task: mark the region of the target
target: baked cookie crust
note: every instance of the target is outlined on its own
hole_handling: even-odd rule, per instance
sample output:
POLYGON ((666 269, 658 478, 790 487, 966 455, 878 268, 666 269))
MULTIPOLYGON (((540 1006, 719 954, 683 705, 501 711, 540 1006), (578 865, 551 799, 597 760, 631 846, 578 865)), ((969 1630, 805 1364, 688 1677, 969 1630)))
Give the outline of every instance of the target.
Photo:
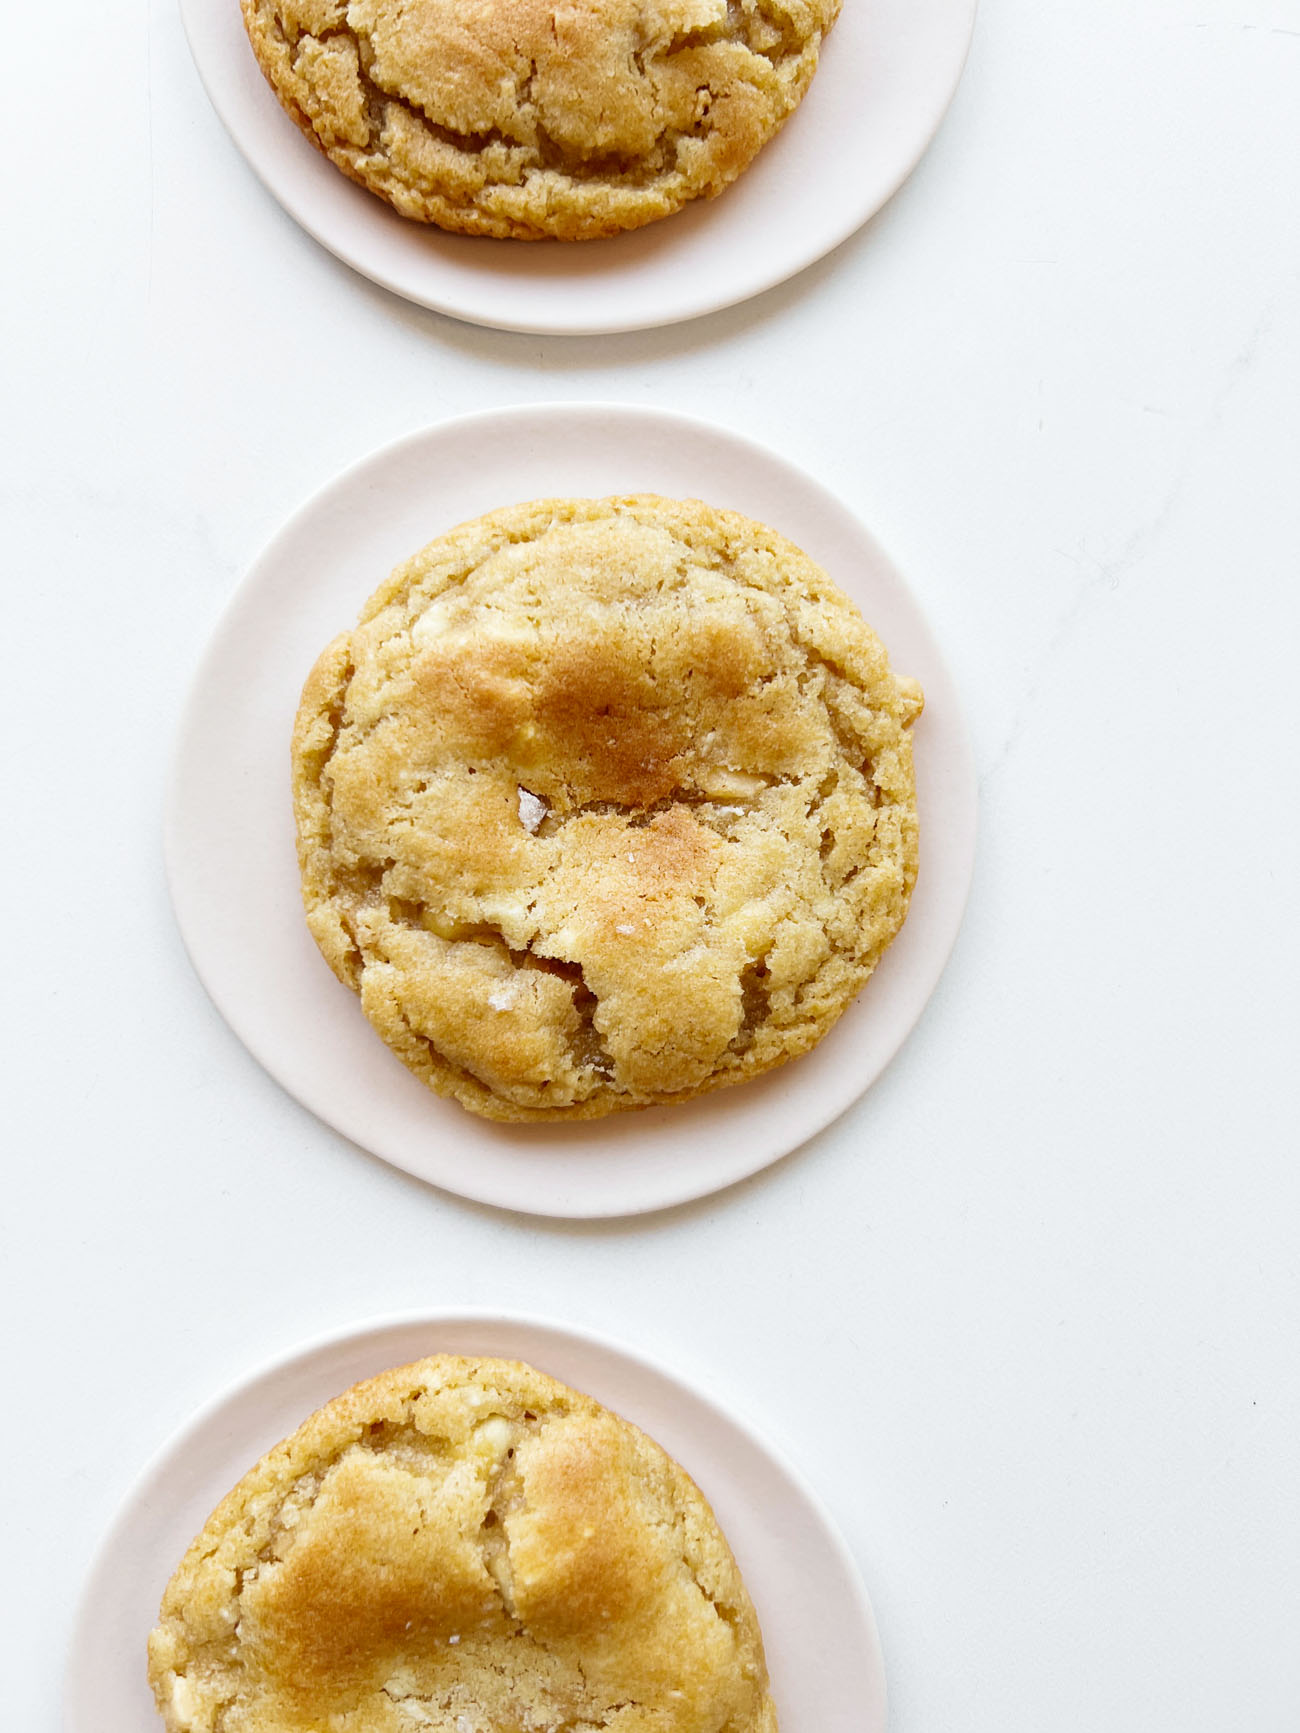
POLYGON ((323 954, 389 1047, 431 1088, 492 1119, 549 1121, 678 1101, 749 1078, 812 1048, 850 1003, 903 923, 917 870, 917 817, 909 727, 922 708, 919 686, 892 673, 883 647, 852 604, 804 553, 767 527, 701 502, 640 497, 529 502, 462 525, 399 568, 311 671, 296 719, 291 760, 306 920, 323 954))
POLYGON ((453 231, 514 239, 588 239, 635 228, 670 214, 691 199, 714 196, 739 175, 797 107, 816 70, 822 38, 839 12, 838 0, 520 0, 240 0, 257 61, 282 104, 311 140, 348 176, 387 200, 402 214, 453 231))
POLYGON ((777 1733, 758 1623, 734 1559, 705 1499, 686 1473, 643 1433, 588 1398, 521 1363, 439 1355, 357 1385, 317 1412, 250 1471, 216 1509, 170 1581, 149 1646, 149 1678, 169 1733, 490 1733, 608 1728, 609 1733, 777 1733))

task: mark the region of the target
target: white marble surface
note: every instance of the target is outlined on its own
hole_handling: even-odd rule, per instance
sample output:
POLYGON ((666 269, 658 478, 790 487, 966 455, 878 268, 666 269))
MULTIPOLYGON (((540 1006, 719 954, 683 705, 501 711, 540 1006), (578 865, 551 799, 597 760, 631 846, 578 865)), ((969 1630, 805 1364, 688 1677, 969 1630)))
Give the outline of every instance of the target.
POLYGON ((898 1732, 1290 1732, 1300 1717, 1300 1507, 1295 1056, 1300 296, 1300 4, 1288 0, 985 0, 968 75, 939 141, 912 182, 870 229, 801 279, 745 308, 668 332, 586 342, 493 335, 414 310, 352 275, 291 227, 231 148, 197 86, 171 0, 108 7, 70 0, 11 32, 5 188, 6 909, 5 1510, 5 1725, 53 1733, 70 1611, 95 1541, 144 1458, 195 1405, 247 1365, 344 1320, 443 1302, 538 1309, 624 1337, 705 1382, 783 1440, 836 1512, 874 1594, 898 1732), (974 895, 958 951, 921 1027, 872 1094, 815 1144, 736 1192, 650 1221, 582 1229, 523 1221, 448 1200, 357 1152, 305 1115, 259 1071, 209 1007, 180 950, 160 874, 159 800, 177 708, 215 615, 247 561, 306 492, 372 447, 444 414, 519 400, 586 397, 655 402, 733 423, 805 463, 866 517, 922 593, 962 683, 983 775, 983 832, 974 895))

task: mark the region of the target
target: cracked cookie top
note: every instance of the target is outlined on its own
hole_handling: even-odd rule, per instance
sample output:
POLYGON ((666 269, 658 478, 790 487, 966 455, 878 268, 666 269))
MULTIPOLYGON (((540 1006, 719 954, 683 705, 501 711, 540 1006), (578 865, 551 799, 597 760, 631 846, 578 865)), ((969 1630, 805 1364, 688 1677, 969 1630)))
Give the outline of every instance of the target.
POLYGON ((306 683, 292 742, 295 802, 306 919, 324 955, 385 1041, 428 1086, 491 1118, 549 1120, 676 1101, 755 1075, 815 1045, 859 990, 903 921, 917 868, 917 824, 909 729, 922 704, 916 683, 893 674, 882 646, 852 604, 805 554, 766 526, 701 503, 640 496, 596 501, 550 499, 496 512, 451 531, 397 570, 365 607, 359 625, 327 647, 306 683))
POLYGON ((640 1431, 586 1397, 519 1362, 438 1356, 361 1383, 321 1409, 250 1471, 214 1512, 169 1583, 149 1646, 149 1677, 169 1733, 410 1733, 428 1727, 442 1733, 595 1733, 777 1733, 756 1617, 732 1555, 702 1494, 680 1467, 640 1431))
POLYGON ((821 40, 839 11, 838 0, 489 0, 240 0, 257 61, 282 104, 316 145, 346 174, 390 202, 401 214, 457 231, 501 237, 581 239, 613 234, 667 216, 688 200, 715 195, 738 176, 799 103, 816 69, 821 40))

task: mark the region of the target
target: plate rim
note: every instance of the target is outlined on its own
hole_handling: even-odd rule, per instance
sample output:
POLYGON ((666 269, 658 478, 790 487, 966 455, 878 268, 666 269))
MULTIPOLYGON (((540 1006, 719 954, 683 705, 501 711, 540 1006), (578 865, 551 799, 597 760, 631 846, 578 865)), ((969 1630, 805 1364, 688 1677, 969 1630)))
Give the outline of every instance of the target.
MULTIPOLYGON (((920 1021, 950 960, 969 902, 978 845, 978 782, 968 729, 952 673, 912 587, 859 514, 798 463, 747 434, 700 416, 648 405, 594 399, 585 401, 521 403, 477 410, 428 423, 374 449, 326 479, 281 523, 251 562, 213 621, 178 716, 165 785, 163 812, 164 873, 175 921, 192 967, 206 995, 241 1045, 282 1090, 338 1136, 437 1190, 510 1213, 550 1220, 627 1219, 689 1204, 730 1189, 797 1152, 855 1105, 891 1064, 920 1021), (953 701, 947 724, 966 802, 959 827, 965 832, 959 882, 953 880, 951 921, 921 1006, 895 1032, 869 1080, 841 1102, 809 1111, 794 1142, 760 1159, 734 1158, 721 1174, 678 1175, 676 1184, 647 1198, 585 1198, 556 1203, 505 1195, 489 1183, 475 1185, 472 1165, 466 1174, 470 1184, 428 1171, 344 1128, 287 1075, 287 1065, 245 1034, 244 1000, 223 990, 205 964, 212 951, 192 939, 181 859, 185 832, 178 815, 189 780, 183 771, 229 640, 237 641, 242 614, 297 534, 331 501, 431 443, 522 423, 595 423, 611 417, 659 431, 682 432, 776 467, 807 495, 846 519, 899 587, 953 701)), ((612 1117, 629 1123, 638 1116, 624 1113, 612 1117)), ((730 1096, 735 1091, 719 1089, 712 1097, 730 1096)))
MULTIPOLYGON (((399 1330, 418 1328, 499 1328, 567 1340, 621 1361, 662 1381, 706 1410, 711 1420, 737 1432, 797 1491, 842 1568, 867 1645, 870 1667, 878 1692, 878 1726, 872 1733, 886 1733, 889 1719, 888 1678, 874 1609, 863 1573, 826 1501, 791 1455, 743 1410, 725 1405, 690 1374, 679 1371, 651 1352, 584 1324, 567 1321, 547 1313, 476 1306, 406 1308, 336 1325, 262 1358, 242 1372, 228 1378, 162 1438, 120 1494, 84 1565, 68 1633, 61 1676, 60 1703, 63 1733, 90 1733, 87 1725, 77 1717, 76 1693, 83 1688, 78 1669, 100 1597, 110 1587, 106 1579, 118 1548, 127 1540, 140 1507, 147 1504, 153 1482, 174 1461, 179 1462, 187 1446, 219 1420, 224 1410, 257 1387, 268 1384, 325 1353, 399 1330)), ((583 1391, 593 1399, 605 1405, 597 1392, 583 1391)))
MULTIPOLYGON (((950 78, 919 115, 910 144, 882 182, 868 208, 854 209, 784 263, 757 273, 745 283, 674 308, 665 313, 574 318, 486 312, 474 306, 470 292, 458 293, 451 284, 442 292, 429 293, 382 263, 365 263, 365 242, 348 244, 347 222, 340 223, 341 234, 314 215, 284 173, 276 174, 275 159, 259 153, 246 137, 246 127, 237 113, 240 100, 224 87, 203 37, 200 20, 221 0, 177 0, 184 34, 201 85, 225 132, 266 193, 311 239, 349 269, 409 303, 480 328, 548 337, 591 337, 663 329, 726 311, 772 291, 831 255, 884 209, 912 176, 939 133, 955 99, 969 62, 981 0, 929 0, 933 6, 950 8, 954 21, 954 56, 950 78)), ((311 151, 316 148, 286 114, 285 153, 289 157, 296 142, 311 151)), ((361 191, 336 169, 345 190, 361 191)), ((343 209, 343 202, 328 198, 329 207, 343 209)), ((713 201, 690 200, 683 209, 713 201)), ((267 96, 278 105, 278 99, 267 84, 267 96)), ((456 239, 477 240, 440 230, 456 239)), ((845 8, 865 0, 844 0, 845 8)), ((519 245, 551 245, 546 241, 519 245)))

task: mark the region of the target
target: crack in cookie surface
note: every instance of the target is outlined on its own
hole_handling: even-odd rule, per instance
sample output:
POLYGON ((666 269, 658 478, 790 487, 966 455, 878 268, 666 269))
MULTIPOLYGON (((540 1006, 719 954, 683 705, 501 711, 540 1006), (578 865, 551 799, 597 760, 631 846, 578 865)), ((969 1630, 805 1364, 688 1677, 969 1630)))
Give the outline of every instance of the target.
POLYGON ((356 1733, 407 1733, 414 1725, 461 1733, 517 1728, 546 1733, 586 1727, 657 1733, 776 1733, 757 1621, 734 1560, 701 1493, 657 1444, 586 1397, 519 1363, 441 1356, 381 1375, 328 1404, 252 1469, 214 1512, 169 1583, 150 1645, 150 1678, 169 1733, 313 1733, 328 1725, 356 1733))
POLYGON ((714 196, 739 175, 798 105, 816 69, 822 40, 838 13, 840 0, 577 0, 563 7, 523 0, 241 0, 247 32, 262 70, 288 113, 338 168, 410 217, 464 232, 525 239, 599 237, 654 221, 694 198, 714 196))
POLYGON ((307 920, 324 954, 393 1051, 432 1087, 493 1118, 552 1120, 678 1100, 754 1075, 813 1046, 865 981, 904 918, 917 866, 917 826, 909 728, 921 705, 916 684, 893 675, 880 643, 842 593, 800 550, 760 524, 700 504, 640 496, 606 501, 538 501, 461 525, 398 570, 364 609, 358 626, 326 649, 307 683, 294 734, 294 783, 307 920))

